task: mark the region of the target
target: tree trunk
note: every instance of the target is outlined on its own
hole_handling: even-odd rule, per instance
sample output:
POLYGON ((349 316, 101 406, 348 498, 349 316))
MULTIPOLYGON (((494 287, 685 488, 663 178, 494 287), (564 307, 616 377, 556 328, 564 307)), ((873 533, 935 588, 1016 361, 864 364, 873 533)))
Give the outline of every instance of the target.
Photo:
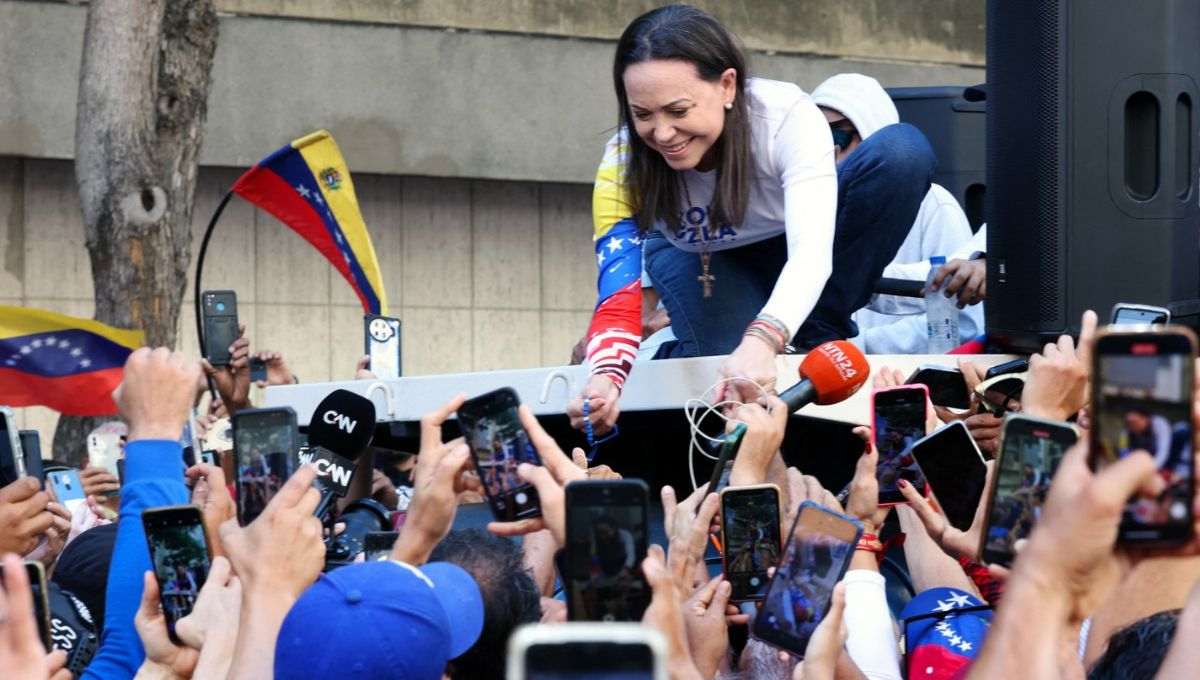
MULTIPOLYGON (((88 12, 77 106, 75 166, 95 290, 95 319, 115 327, 143 330, 146 345, 175 347, 177 323, 191 254, 192 206, 218 27, 212 0, 90 0, 88 12)), ((85 453, 84 436, 95 423, 109 418, 62 417, 54 438, 54 457, 77 465, 85 453)))

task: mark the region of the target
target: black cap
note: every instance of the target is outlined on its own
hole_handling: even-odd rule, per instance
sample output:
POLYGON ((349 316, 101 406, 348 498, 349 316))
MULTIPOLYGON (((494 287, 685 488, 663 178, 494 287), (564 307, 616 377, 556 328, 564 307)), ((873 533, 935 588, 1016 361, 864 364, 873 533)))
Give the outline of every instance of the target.
POLYGON ((118 526, 115 522, 90 529, 77 537, 61 553, 52 574, 51 581, 74 594, 91 611, 97 631, 102 630, 105 610, 105 598, 109 571, 116 540, 118 526))

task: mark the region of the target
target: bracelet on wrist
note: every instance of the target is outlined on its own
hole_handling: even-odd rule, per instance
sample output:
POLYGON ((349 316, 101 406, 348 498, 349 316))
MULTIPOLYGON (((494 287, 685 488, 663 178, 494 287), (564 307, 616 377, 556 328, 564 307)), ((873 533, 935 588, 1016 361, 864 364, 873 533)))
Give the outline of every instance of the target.
POLYGON ((876 535, 869 533, 863 533, 857 543, 855 550, 875 553, 880 553, 883 549, 883 544, 876 535))

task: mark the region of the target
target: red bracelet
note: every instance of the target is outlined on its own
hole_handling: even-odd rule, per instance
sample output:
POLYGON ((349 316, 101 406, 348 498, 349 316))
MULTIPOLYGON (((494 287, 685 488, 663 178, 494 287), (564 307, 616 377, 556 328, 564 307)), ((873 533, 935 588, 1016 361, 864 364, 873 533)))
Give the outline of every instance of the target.
POLYGON ((876 535, 867 533, 863 533, 858 541, 855 550, 864 551, 874 553, 880 553, 883 549, 883 545, 876 535))

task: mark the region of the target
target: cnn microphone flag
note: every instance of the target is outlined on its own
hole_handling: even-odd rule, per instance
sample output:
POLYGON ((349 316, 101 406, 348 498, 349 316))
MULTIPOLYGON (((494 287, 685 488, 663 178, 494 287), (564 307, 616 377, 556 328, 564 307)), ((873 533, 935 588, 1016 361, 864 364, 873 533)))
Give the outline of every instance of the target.
POLYGON ((362 217, 348 168, 332 136, 324 129, 296 140, 273 153, 243 174, 232 188, 233 192, 268 212, 301 236, 326 257, 354 289, 367 313, 386 314, 387 302, 381 273, 374 248, 362 217))
POLYGON ((142 332, 117 329, 93 320, 70 317, 43 310, 0 306, 0 404, 12 406, 46 406, 66 415, 87 416, 109 415, 118 412, 111 395, 122 379, 124 364, 131 352, 143 344, 142 332))

